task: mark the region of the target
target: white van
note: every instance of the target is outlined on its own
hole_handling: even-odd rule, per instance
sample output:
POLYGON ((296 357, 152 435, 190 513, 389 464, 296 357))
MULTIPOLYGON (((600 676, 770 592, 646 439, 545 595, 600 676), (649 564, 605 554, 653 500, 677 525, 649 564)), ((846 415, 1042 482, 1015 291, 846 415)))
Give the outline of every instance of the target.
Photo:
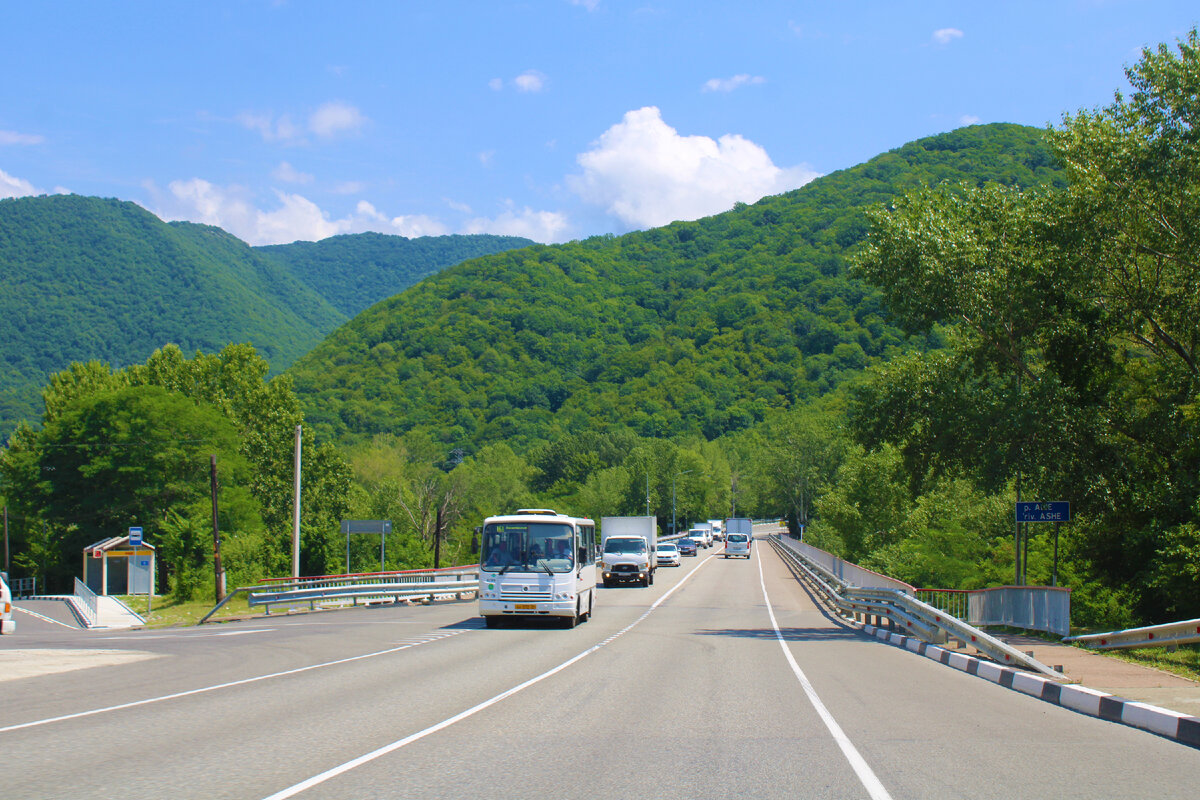
POLYGON ((8 634, 15 633, 16 627, 16 623, 13 617, 13 611, 11 594, 7 581, 7 574, 0 571, 0 634, 8 634))
POLYGON ((727 533, 725 540, 725 548, 724 557, 727 558, 731 556, 743 556, 749 559, 751 554, 751 547, 749 534, 741 533, 727 533))

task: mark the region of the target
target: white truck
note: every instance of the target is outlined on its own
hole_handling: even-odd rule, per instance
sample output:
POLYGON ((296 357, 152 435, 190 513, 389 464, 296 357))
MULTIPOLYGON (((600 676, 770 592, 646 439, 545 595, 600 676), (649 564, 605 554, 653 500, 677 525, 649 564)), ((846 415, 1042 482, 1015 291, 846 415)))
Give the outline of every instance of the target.
POLYGON ((712 547, 716 537, 714 527, 708 522, 702 522, 696 524, 693 528, 689 530, 688 535, 694 538, 694 534, 698 532, 703 535, 705 547, 712 547))
POLYGON ((730 518, 725 521, 724 527, 725 545, 725 558, 738 555, 750 558, 753 540, 753 521, 748 518, 730 518))
POLYGON ((8 634, 15 633, 16 629, 16 623, 13 617, 13 610, 11 594, 7 582, 7 574, 0 571, 0 634, 8 634))
POLYGON ((652 584, 657 566, 657 522, 654 516, 632 517, 601 517, 602 552, 599 564, 603 584, 606 588, 616 583, 635 582, 647 587, 652 584))

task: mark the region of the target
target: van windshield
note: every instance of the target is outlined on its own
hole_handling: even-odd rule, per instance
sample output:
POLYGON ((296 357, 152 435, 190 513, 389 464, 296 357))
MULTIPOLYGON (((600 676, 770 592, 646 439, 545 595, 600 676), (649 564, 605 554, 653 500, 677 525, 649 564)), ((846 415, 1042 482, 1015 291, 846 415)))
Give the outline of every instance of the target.
POLYGON ((635 538, 610 538, 604 544, 603 552, 613 554, 641 554, 646 552, 646 546, 644 540, 635 538))

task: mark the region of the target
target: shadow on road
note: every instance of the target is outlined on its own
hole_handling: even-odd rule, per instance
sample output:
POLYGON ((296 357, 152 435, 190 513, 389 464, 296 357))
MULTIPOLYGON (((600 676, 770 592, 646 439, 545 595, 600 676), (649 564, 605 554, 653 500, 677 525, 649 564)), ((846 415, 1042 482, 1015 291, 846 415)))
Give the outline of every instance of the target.
MULTIPOLYGON (((780 634, 785 641, 793 642, 808 641, 841 641, 858 640, 862 638, 862 634, 853 630, 834 628, 780 628, 780 634)), ((771 628, 733 629, 712 629, 696 631, 699 635, 710 636, 728 636, 741 638, 764 639, 776 639, 776 632, 771 628)))

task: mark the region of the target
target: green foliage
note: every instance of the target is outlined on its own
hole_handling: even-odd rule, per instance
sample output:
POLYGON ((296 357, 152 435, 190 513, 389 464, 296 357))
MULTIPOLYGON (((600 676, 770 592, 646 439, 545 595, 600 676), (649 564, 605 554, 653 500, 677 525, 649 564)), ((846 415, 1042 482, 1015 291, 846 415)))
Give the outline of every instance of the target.
POLYGON ((311 287, 349 319, 379 301, 398 293, 451 265, 476 257, 529 246, 536 243, 520 237, 488 235, 454 235, 411 239, 375 233, 334 236, 320 241, 256 247, 254 251, 271 256, 288 267, 290 272, 311 287))
POLYGON ((48 376, 74 362, 98 361, 119 365, 135 364, 169 341, 189 350, 217 351, 231 341, 253 341, 280 369, 293 361, 346 318, 281 266, 219 229, 182 223, 167 224, 133 203, 65 195, 0 200, 0 358, 9 377, 0 400, 0 434, 7 435, 17 420, 33 418, 38 388, 48 376))
POLYGON ((354 441, 389 432, 419 431, 449 448, 472 453, 491 441, 506 441, 519 453, 586 431, 624 430, 645 438, 698 437, 713 440, 833 390, 843 379, 912 345, 888 321, 879 293, 846 274, 846 259, 867 232, 866 208, 912 186, 948 179, 1025 186, 1053 180, 1056 174, 1037 130, 998 124, 969 128, 906 146, 853 169, 826 176, 801 189, 702 220, 627 235, 518 250, 462 263, 359 315, 290 369, 309 416, 325 437, 354 441))
MULTIPOLYGON (((144 364, 117 371, 96 363, 77 364, 53 377, 44 392, 46 410, 41 431, 20 425, 0 458, 0 475, 19 521, 16 540, 25 560, 36 562, 52 585, 69 584, 83 547, 140 523, 153 543, 158 529, 169 530, 167 553, 160 561, 169 576, 179 575, 184 592, 194 592, 199 561, 211 558, 211 546, 197 554, 194 531, 211 531, 210 456, 216 455, 219 475, 218 522, 236 553, 225 565, 228 572, 242 580, 286 573, 290 567, 294 430, 304 419, 286 376, 266 381, 267 365, 249 345, 230 345, 218 355, 198 354, 189 360, 173 345, 155 352, 144 364), (51 533, 52 546, 38 530, 43 523, 51 533)), ((338 521, 344 516, 349 490, 349 468, 329 444, 315 444, 309 431, 304 441, 302 465, 302 571, 320 575, 341 552, 338 521)))
POLYGON ((340 236, 320 242, 253 248, 218 228, 188 223, 165 223, 134 203, 72 195, 0 199, 0 359, 7 379, 0 391, 0 437, 7 437, 18 420, 36 417, 37 390, 49 375, 72 363, 103 362, 119 367, 140 363, 155 349, 174 342, 184 351, 218 351, 232 341, 251 341, 276 371, 284 369, 352 315, 444 267, 470 257, 533 243, 514 237, 480 236, 426 237, 414 240, 378 234, 340 236))
MULTIPOLYGON (((1196 98, 1200 91, 1200 38, 1193 30, 1174 52, 1162 45, 1127 72, 1135 94, 1100 110, 1069 116, 1049 135, 1056 156, 1065 166, 1066 186, 1023 191, 1002 187, 948 187, 916 191, 873 215, 872 237, 857 259, 858 272, 881 287, 887 304, 911 332, 946 325, 946 350, 906 354, 879 369, 856 391, 850 424, 860 444, 876 453, 899 450, 910 489, 920 495, 945 478, 968 474, 987 492, 1020 486, 1024 498, 1069 499, 1075 518, 1066 542, 1067 572, 1075 580, 1077 620, 1089 625, 1200 614, 1197 586, 1200 435, 1198 408, 1200 317, 1200 143, 1195 137, 1196 98)), ((1046 576, 1044 536, 1031 545, 1029 578, 1046 576)), ((895 564, 921 543, 876 555, 895 564)))

